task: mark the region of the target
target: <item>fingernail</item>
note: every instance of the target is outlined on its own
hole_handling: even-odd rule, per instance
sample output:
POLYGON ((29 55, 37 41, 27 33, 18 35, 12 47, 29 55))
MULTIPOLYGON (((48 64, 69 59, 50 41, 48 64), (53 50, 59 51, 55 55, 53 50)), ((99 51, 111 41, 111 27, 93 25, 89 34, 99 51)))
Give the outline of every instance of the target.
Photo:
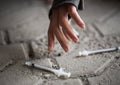
POLYGON ((51 51, 51 47, 48 47, 48 51, 51 51))
POLYGON ((82 27, 84 30, 86 26, 85 25, 84 23, 82 26, 82 27))
POLYGON ((80 40, 78 38, 74 38, 74 42, 76 43, 80 40))
POLYGON ((68 52, 69 51, 69 47, 64 47, 65 52, 68 52))
POLYGON ((50 51, 53 49, 53 45, 50 45, 48 48, 49 52, 50 51))

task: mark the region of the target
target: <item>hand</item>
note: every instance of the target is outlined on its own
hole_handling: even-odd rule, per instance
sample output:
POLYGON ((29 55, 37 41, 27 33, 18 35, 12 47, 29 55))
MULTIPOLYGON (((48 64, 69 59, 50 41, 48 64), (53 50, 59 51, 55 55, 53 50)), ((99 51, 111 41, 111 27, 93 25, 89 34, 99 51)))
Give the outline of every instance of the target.
POLYGON ((50 22, 48 32, 48 50, 50 51, 54 48, 55 36, 59 42, 61 46, 65 51, 66 52, 70 51, 69 50, 69 46, 66 39, 68 39, 70 41, 78 42, 79 40, 77 36, 73 33, 72 27, 69 22, 68 18, 68 14, 73 18, 78 25, 79 26, 82 28, 85 28, 85 25, 83 21, 79 15, 77 11, 75 6, 71 4, 67 4, 69 5, 66 5, 59 7, 55 9, 53 9, 52 14, 50 18, 50 22))

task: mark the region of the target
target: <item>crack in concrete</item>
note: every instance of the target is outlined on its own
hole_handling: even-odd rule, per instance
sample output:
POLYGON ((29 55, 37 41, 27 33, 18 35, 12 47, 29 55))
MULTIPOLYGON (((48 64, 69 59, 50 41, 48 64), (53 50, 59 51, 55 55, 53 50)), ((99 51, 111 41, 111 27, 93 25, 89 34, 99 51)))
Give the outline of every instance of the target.
POLYGON ((102 38, 103 36, 104 38, 104 35, 100 30, 98 26, 94 23, 92 25, 102 38))
POLYGON ((97 74, 95 75, 100 75, 101 74, 109 68, 117 59, 116 57, 113 57, 105 63, 93 73, 97 74))
POLYGON ((7 44, 11 44, 11 43, 8 30, 5 30, 4 32, 5 36, 4 34, 4 39, 6 43, 7 44))
POLYGON ((2 72, 10 66, 13 65, 14 61, 13 63, 13 60, 10 60, 10 61, 5 64, 5 65, 0 68, 0 72, 2 72))
POLYGON ((119 9, 115 9, 105 15, 101 18, 100 17, 99 22, 104 23, 112 17, 119 13, 120 11, 119 9))
POLYGON ((4 45, 8 44, 7 43, 5 37, 6 39, 6 32, 4 31, 0 31, 1 40, 1 44, 4 45))

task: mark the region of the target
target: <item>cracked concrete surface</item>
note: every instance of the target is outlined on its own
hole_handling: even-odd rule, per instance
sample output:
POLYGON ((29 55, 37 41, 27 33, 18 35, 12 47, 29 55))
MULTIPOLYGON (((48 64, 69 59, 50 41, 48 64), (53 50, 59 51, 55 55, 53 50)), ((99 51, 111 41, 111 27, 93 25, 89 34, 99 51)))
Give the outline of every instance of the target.
POLYGON ((84 50, 92 50, 105 48, 110 47, 114 47, 120 44, 117 42, 120 42, 120 41, 117 41, 120 39, 116 40, 115 38, 115 41, 113 36, 113 39, 110 35, 109 37, 105 37, 105 39, 95 39, 95 38, 90 40, 86 43, 83 42, 83 45, 82 42, 80 46, 78 43, 78 47, 80 48, 76 49, 77 50, 73 53, 71 53, 67 55, 60 57, 56 58, 56 59, 59 64, 59 65, 63 67, 63 66, 69 71, 72 73, 72 76, 92 76, 97 75, 101 72, 105 70, 104 69, 108 67, 110 63, 115 62, 117 56, 118 58, 119 56, 118 57, 119 53, 120 52, 115 52, 103 53, 92 55, 80 57, 79 58, 78 54, 81 49, 81 51, 84 50), (92 43, 90 43, 88 42, 92 41, 92 43), (89 45, 90 44, 90 47, 88 47, 89 45), (109 39, 110 37, 110 41, 109 39))
POLYGON ((47 52, 47 31, 49 23, 48 12, 50 5, 47 4, 45 0, 10 0, 12 1, 6 0, 1 0, 0 3, 0 84, 5 85, 120 85, 120 75, 119 71, 120 65, 120 51, 102 53, 93 55, 78 57, 78 51, 99 49, 120 46, 120 29, 119 31, 120 23, 119 25, 120 19, 120 14, 119 10, 120 4, 119 0, 85 0, 85 7, 84 11, 79 11, 79 13, 85 22, 86 24, 86 30, 81 30, 72 19, 71 25, 78 31, 79 35, 80 42, 76 43, 69 43, 71 48, 69 52, 65 53, 56 40, 55 45, 55 49, 51 52, 47 52), (38 64, 57 69, 61 67, 65 68, 65 70, 71 72, 72 76, 66 80, 58 78, 53 74, 49 72, 25 66, 24 64, 27 59, 38 64))

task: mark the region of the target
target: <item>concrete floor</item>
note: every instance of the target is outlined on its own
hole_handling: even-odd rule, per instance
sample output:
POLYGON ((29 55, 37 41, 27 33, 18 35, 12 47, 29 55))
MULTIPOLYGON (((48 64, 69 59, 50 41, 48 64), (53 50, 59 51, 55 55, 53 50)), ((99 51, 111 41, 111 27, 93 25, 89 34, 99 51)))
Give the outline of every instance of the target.
POLYGON ((0 84, 3 85, 74 85, 119 85, 120 83, 120 51, 110 52, 92 55, 82 57, 78 56, 78 51, 89 50, 93 50, 113 47, 120 46, 120 23, 119 25, 120 19, 120 0, 85 0, 85 8, 83 11, 79 11, 80 15, 86 24, 86 30, 82 30, 76 25, 74 21, 72 21, 72 26, 79 32, 80 38, 79 36, 80 42, 76 44, 70 43, 70 51, 67 53, 65 53, 57 41, 56 43, 54 51, 50 52, 47 51, 47 31, 49 24, 48 14, 50 6, 45 0, 1 0, 0 3, 0 84), (64 70, 72 73, 70 79, 61 79, 52 73, 37 69, 25 66, 24 64, 26 60, 30 60, 32 62, 48 67, 56 69, 61 67, 66 69, 64 70))

